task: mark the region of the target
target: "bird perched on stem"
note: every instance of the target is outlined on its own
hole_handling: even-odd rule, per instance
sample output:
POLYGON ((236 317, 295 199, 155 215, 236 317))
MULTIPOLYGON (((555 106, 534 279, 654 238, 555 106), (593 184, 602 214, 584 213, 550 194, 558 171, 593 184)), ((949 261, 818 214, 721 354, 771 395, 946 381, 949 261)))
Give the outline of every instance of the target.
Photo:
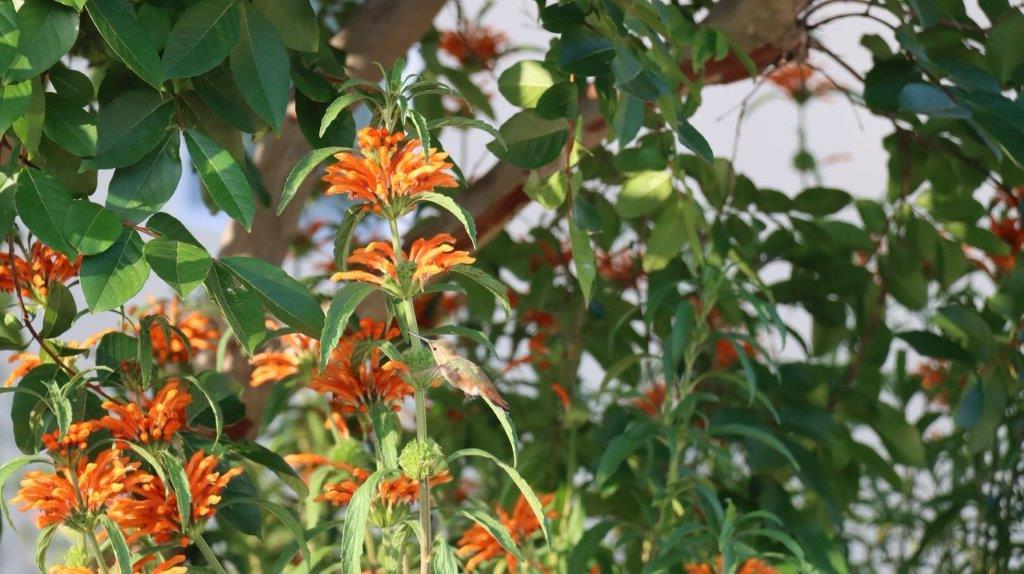
POLYGON ((445 339, 432 339, 416 335, 426 343, 431 351, 440 373, 447 382, 470 397, 482 396, 507 412, 510 410, 508 404, 499 393, 496 387, 481 367, 469 360, 459 355, 453 344, 445 339))

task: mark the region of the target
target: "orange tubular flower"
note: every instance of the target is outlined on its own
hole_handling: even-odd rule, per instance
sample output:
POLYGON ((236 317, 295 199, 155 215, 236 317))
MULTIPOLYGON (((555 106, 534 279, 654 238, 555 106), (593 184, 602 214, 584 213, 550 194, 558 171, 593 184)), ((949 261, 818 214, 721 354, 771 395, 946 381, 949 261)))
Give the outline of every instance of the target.
POLYGON ((336 273, 331 277, 332 281, 362 281, 382 286, 386 283, 395 284, 402 290, 408 290, 410 282, 420 289, 432 278, 460 264, 471 264, 476 261, 468 252, 455 249, 455 239, 451 234, 441 233, 429 239, 421 238, 414 241, 407 256, 403 253, 400 260, 396 258, 393 247, 383 242, 371 242, 364 247, 354 250, 347 260, 349 264, 363 266, 365 270, 353 270, 336 273), (409 274, 403 272, 404 267, 403 263, 409 263, 409 274))
POLYGON ((42 436, 42 440, 47 450, 54 454, 66 458, 73 454, 73 450, 82 451, 86 449, 89 436, 95 430, 101 428, 96 421, 84 421, 71 424, 65 434, 61 435, 59 428, 42 436))
POLYGON ((327 167, 323 180, 329 184, 326 195, 346 193, 352 200, 365 202, 365 209, 376 212, 382 212, 388 217, 396 217, 406 212, 415 202, 415 197, 421 193, 431 191, 436 187, 451 188, 458 185, 450 170, 454 165, 445 161, 448 153, 430 150, 429 159, 425 158, 418 139, 407 139, 403 132, 390 133, 386 128, 365 127, 358 132, 359 154, 344 152, 336 154, 337 162, 327 167))
POLYGON ((110 401, 104 402, 102 406, 117 416, 107 415, 98 421, 98 426, 109 430, 115 438, 144 443, 156 442, 169 440, 187 421, 186 409, 192 401, 191 395, 179 388, 179 383, 172 380, 163 386, 153 399, 145 402, 141 407, 135 403, 121 404, 110 401))
POLYGON ((3 387, 8 388, 13 386, 14 384, 42 362, 40 358, 37 354, 24 352, 11 355, 8 360, 9 363, 17 363, 3 383, 3 387))
POLYGON ((175 326, 181 333, 171 330, 169 339, 162 325, 156 322, 152 323, 149 328, 154 355, 159 363, 164 364, 188 362, 191 354, 215 348, 220 337, 221 333, 210 317, 197 311, 182 314, 179 300, 173 299, 168 303, 152 301, 146 316, 162 315, 166 316, 170 324, 175 326), (182 339, 182 333, 187 340, 188 346, 182 339))
MULTIPOLYGON (((355 492, 366 480, 370 475, 369 470, 336 463, 336 467, 342 468, 350 475, 349 479, 339 482, 325 484, 323 493, 315 500, 329 503, 335 506, 342 506, 348 504, 355 492)), ((382 481, 379 487, 379 500, 383 501, 389 508, 399 504, 412 504, 418 500, 418 482, 406 476, 402 476, 395 479, 382 481)), ((447 470, 429 478, 427 483, 432 487, 449 482, 453 479, 447 470)))
POLYGON ((77 276, 83 256, 78 256, 73 262, 64 255, 36 240, 31 247, 31 261, 26 261, 15 254, 12 263, 9 252, 0 253, 0 291, 14 292, 16 278, 24 296, 31 296, 35 293, 45 298, 50 284, 64 282, 77 276))
POLYGON ((407 369, 403 363, 396 361, 388 361, 382 364, 383 353, 378 347, 367 353, 368 357, 360 363, 352 362, 357 342, 364 339, 390 339, 400 334, 398 330, 373 321, 364 319, 361 323, 361 330, 355 334, 344 338, 337 345, 324 372, 316 372, 309 386, 315 391, 330 395, 332 409, 345 415, 367 412, 369 406, 374 403, 384 404, 397 412, 405 398, 414 394, 414 390, 401 376, 407 369))
POLYGON ((487 26, 467 25, 460 31, 446 31, 441 33, 439 41, 440 49, 452 56, 464 67, 479 67, 485 69, 491 69, 496 59, 504 50, 507 39, 506 35, 487 26))
POLYGON ((644 392, 644 396, 633 400, 633 405, 640 409, 650 417, 655 417, 659 416, 666 396, 666 388, 664 382, 659 382, 654 384, 644 392))
POLYGON ((125 478, 137 467, 115 449, 101 451, 94 461, 82 460, 76 465, 74 471, 81 495, 81 500, 76 494, 71 481, 70 469, 58 466, 55 473, 36 471, 27 472, 21 482, 21 488, 12 502, 19 505, 21 512, 31 509, 41 511, 35 522, 39 528, 70 522, 72 527, 85 528, 97 514, 114 501, 125 490, 125 478), (86 520, 85 524, 72 524, 79 520, 86 520))
MULTIPOLYGON (((308 336, 297 333, 290 333, 279 338, 280 349, 275 351, 265 351, 252 356, 250 363, 254 368, 250 376, 250 385, 255 388, 271 382, 278 382, 298 373, 303 362, 312 355, 318 345, 317 341, 308 336)), ((275 328, 274 322, 269 322, 268 328, 275 328)))
MULTIPOLYGON (((737 574, 778 574, 778 570, 759 558, 749 558, 736 570, 737 574)), ((693 563, 685 565, 685 570, 686 574, 718 574, 724 571, 724 565, 722 557, 720 556, 716 558, 714 567, 706 563, 693 563)))
MULTIPOLYGON (((175 494, 156 476, 143 471, 135 473, 125 485, 126 492, 129 496, 118 499, 110 508, 109 515, 127 534, 128 542, 134 542, 146 536, 151 537, 157 544, 164 544, 177 539, 183 547, 190 542, 183 534, 184 529, 175 494)), ((216 470, 221 459, 213 455, 207 456, 201 449, 193 455, 185 467, 191 498, 191 515, 188 519, 188 525, 207 520, 215 515, 215 506, 221 501, 221 493, 230 481, 243 471, 238 467, 222 472, 216 470)))
MULTIPOLYGON (((478 524, 473 524, 463 535, 458 542, 456 554, 460 557, 470 557, 465 567, 467 572, 472 572, 479 564, 503 555, 509 574, 515 573, 517 568, 515 556, 505 550, 486 528, 478 524)), ((530 536, 540 529, 540 523, 525 499, 521 494, 511 514, 501 507, 496 507, 496 511, 501 522, 505 526, 515 543, 519 545, 529 540, 530 536)), ((554 498, 554 494, 550 493, 539 497, 542 506, 548 506, 554 498)), ((546 515, 552 519, 557 516, 557 512, 551 511, 546 515)))
MULTIPOLYGON (((185 554, 179 554, 156 565, 148 574, 187 574, 187 568, 181 565, 185 560, 185 554)), ((137 561, 133 566, 132 570, 133 574, 142 574, 145 570, 146 566, 158 558, 156 555, 149 555, 137 561)))

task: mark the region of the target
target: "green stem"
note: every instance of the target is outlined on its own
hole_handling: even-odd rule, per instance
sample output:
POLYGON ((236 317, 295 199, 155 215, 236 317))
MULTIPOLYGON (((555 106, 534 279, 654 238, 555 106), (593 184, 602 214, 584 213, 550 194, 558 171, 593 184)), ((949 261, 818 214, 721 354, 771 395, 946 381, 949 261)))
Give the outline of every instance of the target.
MULTIPOLYGON (((422 534, 419 539, 420 553, 420 574, 428 574, 431 556, 431 526, 429 482, 429 478, 421 478, 419 486, 419 517, 422 534)), ((411 297, 402 299, 400 309, 409 332, 408 338, 412 349, 417 350, 422 349, 422 343, 418 336, 419 330, 414 307, 411 297)), ((426 412, 426 389, 419 384, 415 390, 416 424, 417 440, 424 444, 428 438, 426 412)), ((397 263, 404 258, 401 248, 399 232, 396 219, 389 220, 391 232, 392 245, 397 263)))
POLYGON ((194 537, 193 541, 198 548, 210 567, 214 569, 219 574, 228 574, 226 570, 213 552, 209 545, 201 535, 198 535, 194 537))
POLYGON ((107 574, 109 571, 98 542, 93 531, 90 530, 85 533, 85 540, 90 552, 96 562, 98 571, 102 574, 107 574))

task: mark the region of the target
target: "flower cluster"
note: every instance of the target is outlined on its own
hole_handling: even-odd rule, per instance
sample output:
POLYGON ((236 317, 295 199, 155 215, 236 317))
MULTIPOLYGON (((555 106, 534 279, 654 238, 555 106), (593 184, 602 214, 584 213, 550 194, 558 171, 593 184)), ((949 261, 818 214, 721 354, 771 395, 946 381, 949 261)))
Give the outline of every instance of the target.
MULTIPOLYGON (((275 350, 264 351, 253 355, 249 362, 253 369, 250 376, 250 386, 257 387, 269 383, 282 381, 299 373, 304 362, 308 362, 315 355, 318 348, 318 342, 314 339, 300 333, 289 333, 277 339, 275 350)), ((268 321, 268 328, 276 328, 276 324, 268 321)))
POLYGON ((78 275, 82 259, 81 255, 72 261, 65 255, 35 240, 32 245, 27 260, 15 254, 12 260, 11 253, 0 253, 0 291, 14 293, 16 286, 20 286, 22 295, 33 298, 40 302, 45 301, 50 285, 57 283, 64 283, 78 275))
POLYGON ((326 194, 347 194, 351 200, 363 203, 365 209, 390 217, 396 217, 405 213, 415 203, 417 195, 438 188, 452 188, 458 185, 450 170, 454 165, 445 161, 448 154, 431 149, 428 157, 423 153, 418 138, 406 139, 405 132, 390 133, 387 128, 366 127, 358 132, 359 153, 342 152, 337 154, 335 163, 327 167, 323 180, 329 185, 326 194))
MULTIPOLYGON (((778 570, 759 558, 748 558, 739 567, 735 572, 738 574, 777 574, 778 570)), ((721 574, 724 570, 724 559, 720 556, 716 558, 714 566, 707 563, 693 563, 685 565, 685 570, 686 574, 721 574)))
POLYGON ((464 24, 460 30, 445 31, 441 33, 439 41, 439 48, 456 59, 462 67, 470 69, 491 69, 497 59, 505 50, 508 39, 507 35, 488 26, 469 24, 464 24))
POLYGON ((133 402, 122 404, 112 401, 105 401, 102 406, 116 416, 108 415, 99 420, 96 425, 111 432, 114 438, 145 444, 167 440, 185 425, 187 419, 186 410, 192 399, 190 394, 180 389, 177 381, 172 380, 162 387, 152 399, 140 399, 141 404, 133 402))
MULTIPOLYGON (((344 465, 338 465, 349 474, 349 478, 339 482, 325 484, 322 494, 318 496, 316 500, 329 503, 335 506, 347 505, 356 491, 369 477, 371 473, 366 469, 344 465)), ((394 479, 385 480, 380 483, 377 500, 390 509, 401 504, 410 505, 417 500, 419 483, 405 475, 394 479)), ((431 488, 438 485, 450 482, 453 478, 446 470, 428 478, 428 483, 431 488)))
POLYGON ((350 265, 357 265, 364 268, 336 273, 330 278, 334 281, 361 281, 391 288, 397 294, 403 295, 419 291, 432 278, 449 270, 457 265, 470 264, 476 261, 469 253, 455 248, 456 239, 451 234, 441 233, 429 239, 419 238, 412 243, 408 254, 402 253, 396 254, 392 246, 380 241, 371 242, 364 247, 354 250, 347 260, 350 265))
POLYGON ((174 329, 167 329, 157 321, 150 322, 149 333, 155 358, 161 364, 183 364, 188 362, 193 354, 200 351, 207 351, 215 348, 220 337, 221 333, 214 321, 207 315, 198 311, 182 312, 179 300, 174 299, 169 302, 150 300, 145 317, 164 316, 174 329))
POLYGON ((789 62, 773 70, 767 77, 770 82, 785 92, 791 98, 800 104, 815 96, 821 96, 838 88, 834 83, 821 75, 816 68, 804 62, 789 62))
MULTIPOLYGON (((481 524, 473 524, 459 539, 456 554, 460 557, 469 558, 465 566, 466 571, 470 572, 483 563, 495 558, 502 557, 509 573, 517 572, 517 561, 515 556, 504 549, 497 539, 481 524)), ((521 495, 510 513, 500 506, 495 509, 499 519, 518 546, 526 542, 542 527, 525 498, 521 495)), ((554 500, 554 493, 538 496, 541 506, 547 507, 554 500)), ((557 517, 557 511, 547 511, 548 518, 557 517)))

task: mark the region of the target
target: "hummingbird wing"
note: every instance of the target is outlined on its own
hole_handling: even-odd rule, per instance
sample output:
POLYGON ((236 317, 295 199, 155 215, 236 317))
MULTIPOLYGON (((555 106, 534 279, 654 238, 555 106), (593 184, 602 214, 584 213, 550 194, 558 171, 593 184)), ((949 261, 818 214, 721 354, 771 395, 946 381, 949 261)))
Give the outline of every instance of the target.
POLYGON ((439 369, 446 380, 455 387, 467 395, 473 397, 482 395, 505 411, 509 411, 508 404, 498 392, 494 384, 480 367, 471 361, 463 359, 455 359, 439 365, 439 369))

